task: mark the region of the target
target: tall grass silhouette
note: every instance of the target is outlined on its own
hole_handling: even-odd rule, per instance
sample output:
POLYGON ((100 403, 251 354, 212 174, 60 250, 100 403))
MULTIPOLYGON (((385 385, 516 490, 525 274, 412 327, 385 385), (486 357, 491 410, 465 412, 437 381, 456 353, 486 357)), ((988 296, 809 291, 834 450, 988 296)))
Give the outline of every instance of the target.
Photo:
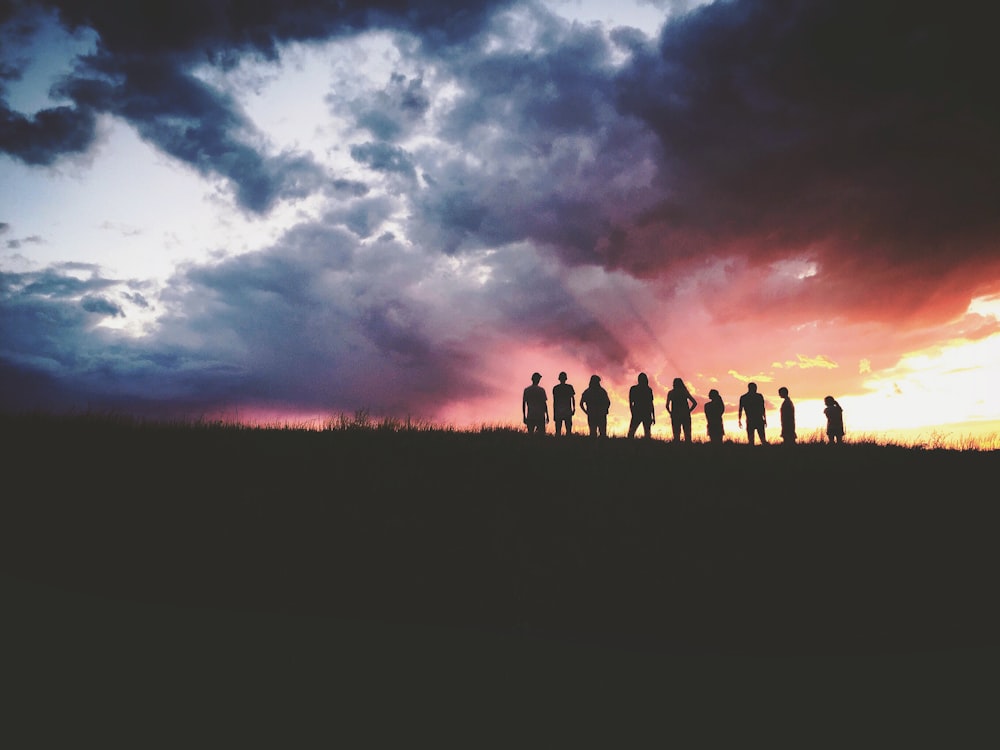
POLYGON ((316 423, 253 426, 215 421, 148 421, 113 415, 0 416, 7 445, 8 489, 0 503, 0 559, 5 573, 29 580, 121 598, 256 611, 280 611, 408 623, 426 623, 688 650, 768 652, 907 649, 994 643, 1000 622, 991 605, 1000 553, 993 537, 1000 516, 995 489, 1000 459, 995 446, 897 445, 860 435, 837 447, 809 438, 795 447, 692 444, 618 438, 540 437, 501 423, 465 431, 411 420, 377 419, 361 411, 316 423))

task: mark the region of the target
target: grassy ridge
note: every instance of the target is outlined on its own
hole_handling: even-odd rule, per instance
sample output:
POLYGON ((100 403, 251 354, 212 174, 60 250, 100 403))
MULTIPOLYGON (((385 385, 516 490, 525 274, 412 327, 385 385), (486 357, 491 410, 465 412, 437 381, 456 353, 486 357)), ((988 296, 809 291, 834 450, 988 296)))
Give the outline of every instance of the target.
POLYGON ((999 622, 991 604, 1000 555, 993 538, 1000 512, 994 497, 1000 457, 996 451, 921 450, 884 445, 714 446, 635 440, 543 439, 500 428, 472 433, 342 421, 328 430, 242 428, 215 424, 160 424, 96 418, 51 418, 3 417, 11 488, 0 505, 0 556, 3 572, 28 580, 125 599, 462 627, 691 652, 828 653, 995 646, 999 622))

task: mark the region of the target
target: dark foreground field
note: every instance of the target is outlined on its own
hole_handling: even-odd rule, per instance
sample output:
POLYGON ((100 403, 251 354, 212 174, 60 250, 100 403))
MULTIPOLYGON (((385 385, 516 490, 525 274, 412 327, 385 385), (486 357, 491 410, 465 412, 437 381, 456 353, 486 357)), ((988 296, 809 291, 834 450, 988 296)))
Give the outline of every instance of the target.
MULTIPOLYGON (((406 732, 415 720, 426 738, 463 724, 495 740, 527 717, 558 719, 565 738, 616 705, 630 730, 654 715, 664 738, 683 723, 665 718, 677 709, 701 736, 756 720, 756 732, 800 726, 830 735, 859 715, 890 722, 898 739, 908 726, 925 735, 935 707, 953 709, 941 730, 971 731, 977 710, 993 703, 1000 646, 998 452, 932 451, 873 445, 761 447, 668 444, 660 441, 534 438, 518 433, 341 429, 322 432, 130 423, 126 420, 3 418, 5 489, 0 507, 0 555, 7 637, 20 690, 43 714, 68 689, 74 706, 106 705, 96 684, 111 675, 121 726, 153 706, 185 706, 175 721, 191 717, 191 700, 209 718, 225 715, 230 732, 259 725, 241 709, 260 704, 328 718, 331 739, 347 727, 406 732)), ((561 746, 526 734, 501 745, 561 746)), ((305 730, 291 718, 278 733, 305 730)))

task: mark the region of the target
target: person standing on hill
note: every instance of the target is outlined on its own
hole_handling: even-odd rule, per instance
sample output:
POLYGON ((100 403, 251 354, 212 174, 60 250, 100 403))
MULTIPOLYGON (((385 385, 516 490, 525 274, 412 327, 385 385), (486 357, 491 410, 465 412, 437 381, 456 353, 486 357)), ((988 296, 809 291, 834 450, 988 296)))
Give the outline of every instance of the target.
POLYGON ((830 444, 838 443, 842 443, 845 432, 843 420, 843 412, 842 408, 839 404, 832 396, 828 395, 824 400, 826 407, 824 410, 827 420, 827 435, 830 444))
POLYGON ((651 426, 655 421, 653 392, 648 383, 648 376, 644 373, 640 373, 637 378, 637 383, 630 388, 629 397, 629 402, 631 413, 631 420, 627 438, 633 438, 640 424, 643 426, 645 438, 651 437, 651 426))
POLYGON ((546 391, 539 385, 542 375, 536 372, 531 376, 532 384, 524 389, 522 403, 522 408, 525 425, 529 434, 534 433, 544 434, 546 425, 549 421, 549 415, 546 391))
POLYGON ((560 435, 564 424, 567 436, 572 434, 572 418, 575 413, 576 407, 575 390, 573 386, 567 383, 567 372, 560 372, 558 378, 560 382, 552 388, 553 404, 553 417, 555 425, 555 435, 560 435))
POLYGON ((761 444, 766 446, 767 442, 765 434, 766 422, 765 402, 762 394, 757 393, 757 383, 750 382, 746 393, 741 396, 739 401, 738 420, 739 427, 743 427, 743 415, 746 414, 746 426, 748 442, 752 447, 755 443, 755 435, 759 435, 761 444))
POLYGON ((610 399, 605 389, 600 385, 601 379, 597 374, 591 376, 588 388, 581 394, 580 407, 588 416, 588 422, 591 436, 607 437, 607 418, 610 407, 610 399))
POLYGON ((684 442, 690 442, 691 434, 691 413, 697 406, 697 402, 690 394, 683 380, 678 377, 673 380, 673 388, 667 393, 666 408, 670 414, 674 441, 679 441, 683 432, 684 442))
POLYGON ((704 406, 704 411, 707 423, 707 431, 711 444, 722 444, 724 433, 723 414, 725 410, 725 405, 718 390, 710 389, 708 396, 708 400, 704 406))
POLYGON ((781 387, 778 391, 779 396, 783 399, 780 409, 781 429, 781 435, 784 445, 790 445, 795 444, 797 438, 795 426, 795 410, 794 405, 789 396, 789 392, 787 387, 781 387))

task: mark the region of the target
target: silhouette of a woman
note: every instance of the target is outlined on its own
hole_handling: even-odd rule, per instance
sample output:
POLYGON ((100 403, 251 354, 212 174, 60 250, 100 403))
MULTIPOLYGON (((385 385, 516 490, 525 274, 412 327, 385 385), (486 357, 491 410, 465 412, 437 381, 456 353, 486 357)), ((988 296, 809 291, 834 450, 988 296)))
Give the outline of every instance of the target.
POLYGON ((826 407, 824 410, 827 420, 827 435, 830 444, 842 443, 845 432, 843 420, 843 412, 842 408, 834 397, 827 395, 824 400, 826 407))
POLYGON ((691 413, 697 406, 696 400, 692 397, 682 379, 678 377, 673 380, 673 388, 667 393, 666 406, 667 410, 670 414, 674 441, 679 440, 683 431, 684 440, 689 443, 691 435, 691 413))
POLYGON ((579 403, 580 407, 588 416, 588 423, 591 436, 606 437, 607 433, 607 417, 610 407, 610 399, 605 389, 600 385, 601 379, 597 374, 591 376, 588 388, 582 393, 579 403))
POLYGON ((722 444, 724 433, 723 414, 725 410, 725 405, 719 392, 715 389, 710 389, 708 396, 708 400, 703 407, 707 422, 707 431, 711 443, 716 444, 722 444))

